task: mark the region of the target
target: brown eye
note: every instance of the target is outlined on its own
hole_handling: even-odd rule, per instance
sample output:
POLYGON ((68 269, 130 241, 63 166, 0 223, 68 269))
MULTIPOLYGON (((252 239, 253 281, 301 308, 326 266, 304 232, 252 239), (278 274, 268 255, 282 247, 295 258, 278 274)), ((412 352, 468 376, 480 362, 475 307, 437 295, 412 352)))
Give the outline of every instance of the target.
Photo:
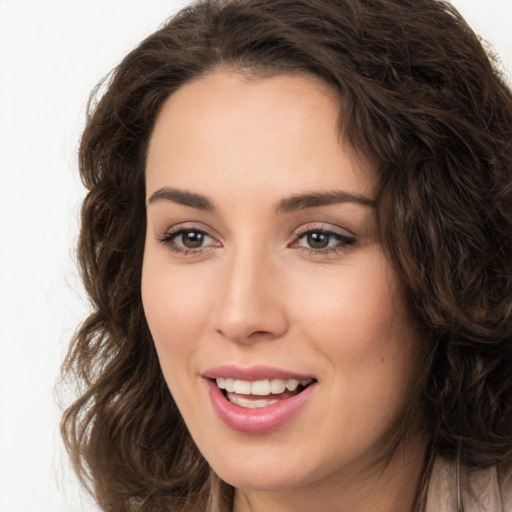
POLYGON ((291 246, 307 250, 319 255, 325 255, 328 253, 335 253, 345 249, 356 242, 355 236, 348 236, 335 231, 319 229, 311 229, 299 235, 297 241, 291 246))
POLYGON ((210 247, 219 247, 220 245, 215 239, 206 232, 202 230, 193 228, 182 228, 175 231, 169 232, 159 239, 158 240, 168 247, 172 252, 185 254, 189 251, 195 253, 203 249, 206 249, 210 247))
POLYGON ((321 249, 326 248, 329 244, 332 235, 324 232, 318 231, 313 231, 306 234, 306 240, 309 247, 315 249, 321 249))
POLYGON ((205 233, 201 231, 193 230, 184 230, 178 238, 182 246, 189 249, 193 249, 197 248, 202 247, 205 241, 205 233))

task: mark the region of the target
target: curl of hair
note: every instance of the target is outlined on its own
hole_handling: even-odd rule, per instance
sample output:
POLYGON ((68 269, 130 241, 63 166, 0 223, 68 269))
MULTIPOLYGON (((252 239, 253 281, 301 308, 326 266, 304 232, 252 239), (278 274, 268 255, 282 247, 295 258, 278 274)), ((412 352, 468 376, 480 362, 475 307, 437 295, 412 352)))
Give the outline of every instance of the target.
POLYGON ((78 260, 93 311, 76 333, 63 368, 63 376, 81 383, 81 395, 64 413, 61 430, 76 470, 104 511, 229 510, 233 492, 213 475, 191 439, 163 378, 141 305, 140 284, 145 231, 145 158, 150 133, 163 103, 177 88, 214 70, 223 68, 263 76, 282 73, 303 73, 316 75, 340 90, 340 132, 357 151, 379 162, 378 217, 384 248, 405 283, 409 306, 425 341, 426 371, 420 379, 420 408, 434 452, 453 459, 460 453, 463 463, 471 467, 512 463, 512 148, 512 93, 480 42, 459 14, 443 0, 210 0, 186 8, 131 52, 104 83, 106 89, 98 102, 92 99, 79 153, 80 172, 88 193, 83 205, 78 260))

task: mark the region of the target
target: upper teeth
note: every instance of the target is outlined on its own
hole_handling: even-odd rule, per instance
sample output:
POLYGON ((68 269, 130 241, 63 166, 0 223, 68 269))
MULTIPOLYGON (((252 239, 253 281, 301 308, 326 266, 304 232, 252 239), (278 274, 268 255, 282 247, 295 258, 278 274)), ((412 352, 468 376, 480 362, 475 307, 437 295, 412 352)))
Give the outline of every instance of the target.
POLYGON ((312 382, 312 379, 309 379, 301 381, 294 379, 287 379, 289 380, 280 379, 249 381, 218 377, 216 380, 218 387, 232 393, 251 395, 258 395, 263 396, 271 394, 278 394, 283 393, 286 389, 290 391, 295 391, 299 385, 305 386, 312 382))

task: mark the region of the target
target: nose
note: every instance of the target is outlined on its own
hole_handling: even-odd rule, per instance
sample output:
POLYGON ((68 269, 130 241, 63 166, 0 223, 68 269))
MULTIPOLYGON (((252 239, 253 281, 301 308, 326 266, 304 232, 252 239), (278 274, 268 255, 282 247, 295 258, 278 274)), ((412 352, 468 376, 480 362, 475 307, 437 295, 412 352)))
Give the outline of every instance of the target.
POLYGON ((288 328, 285 294, 281 281, 278 265, 270 258, 259 252, 249 250, 234 254, 224 262, 225 265, 221 276, 222 281, 213 321, 216 332, 230 341, 241 344, 253 343, 257 340, 272 340, 282 337, 288 328))

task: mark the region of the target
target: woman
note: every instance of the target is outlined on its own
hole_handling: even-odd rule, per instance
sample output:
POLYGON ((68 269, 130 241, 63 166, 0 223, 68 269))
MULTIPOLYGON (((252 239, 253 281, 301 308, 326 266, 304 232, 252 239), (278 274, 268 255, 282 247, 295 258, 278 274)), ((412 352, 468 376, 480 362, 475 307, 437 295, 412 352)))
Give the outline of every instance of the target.
POLYGON ((471 30, 451 6, 435 0, 231 0, 202 2, 182 11, 125 58, 113 75, 100 102, 93 104, 80 149, 80 169, 89 193, 83 205, 79 260, 94 310, 76 334, 63 370, 83 384, 81 396, 65 413, 61 428, 75 467, 104 510, 311 511, 511 510, 512 502, 508 474, 512 456, 511 295, 512 95, 471 30))

